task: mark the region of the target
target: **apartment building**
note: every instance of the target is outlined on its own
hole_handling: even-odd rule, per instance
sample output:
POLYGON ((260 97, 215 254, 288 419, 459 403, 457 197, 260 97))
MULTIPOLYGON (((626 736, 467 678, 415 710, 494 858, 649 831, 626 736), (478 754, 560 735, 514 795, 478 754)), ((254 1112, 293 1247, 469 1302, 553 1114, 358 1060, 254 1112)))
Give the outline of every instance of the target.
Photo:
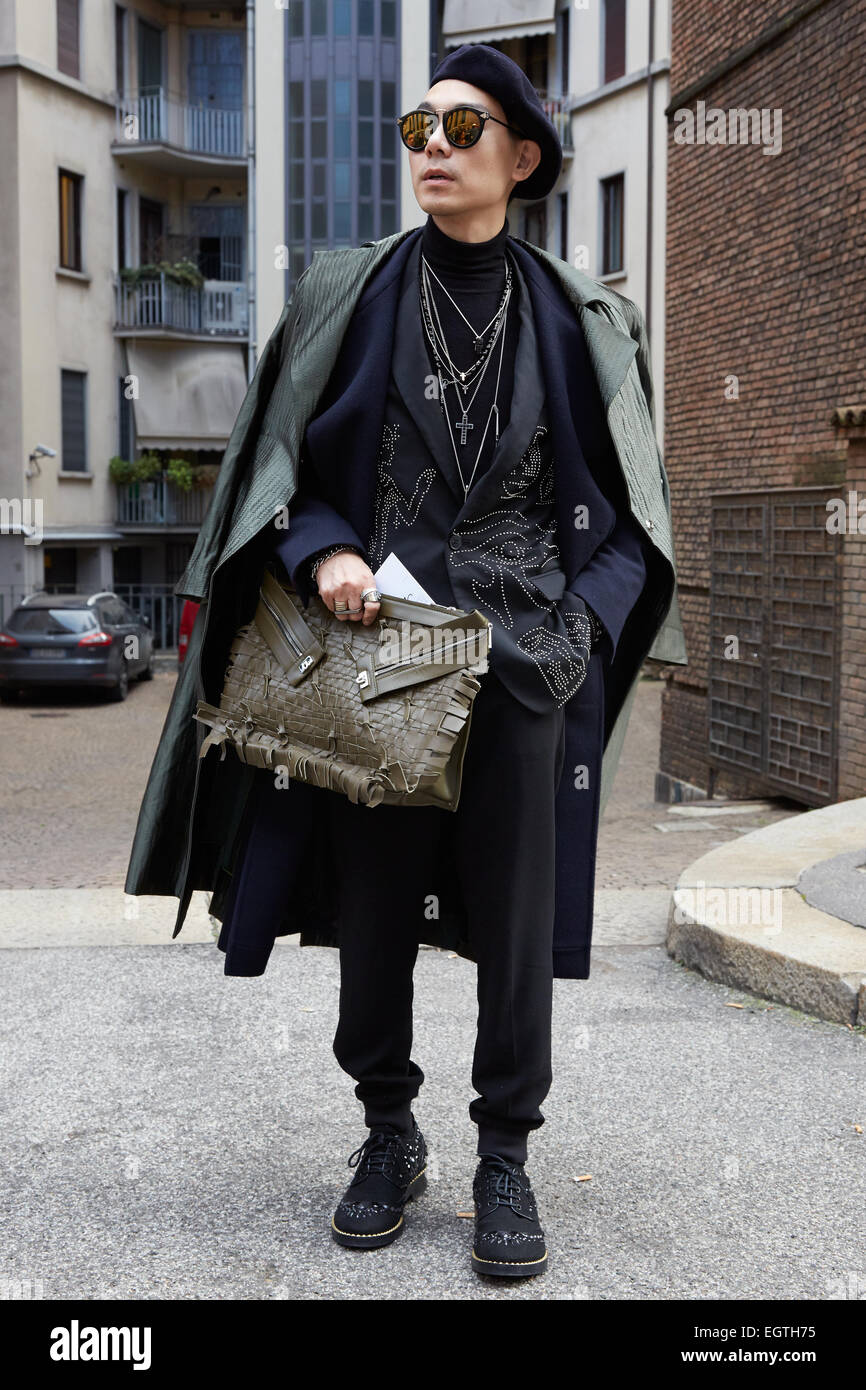
POLYGON ((396 0, 252 0, 232 7, 201 1, 7 0, 0 12, 0 327, 5 350, 0 371, 0 616, 33 589, 115 589, 150 617, 160 642, 173 642, 179 607, 173 593, 212 495, 222 454, 257 359, 299 272, 317 249, 384 235, 400 226, 405 208, 394 121, 404 81, 413 94, 426 86, 430 60, 428 28, 421 43, 396 0))

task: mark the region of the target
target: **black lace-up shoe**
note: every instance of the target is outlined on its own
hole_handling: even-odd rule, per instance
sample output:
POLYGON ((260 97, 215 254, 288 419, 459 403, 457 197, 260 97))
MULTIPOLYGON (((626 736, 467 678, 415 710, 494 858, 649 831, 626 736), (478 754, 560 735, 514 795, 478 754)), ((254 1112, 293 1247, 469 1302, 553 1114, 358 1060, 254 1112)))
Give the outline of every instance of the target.
POLYGON ((482 1155, 476 1171, 473 1186, 476 1216, 472 1266, 479 1274, 509 1277, 527 1277, 542 1273, 547 1269, 548 1257, 544 1233, 539 1222, 535 1198, 523 1166, 496 1155, 482 1155))
POLYGON ((357 1167, 357 1172, 336 1209, 332 1222, 332 1236, 337 1243, 352 1248, 376 1248, 389 1244, 402 1234, 404 1221, 403 1210, 405 1203, 420 1195, 426 1188, 427 1145, 413 1115, 413 1129, 408 1135, 393 1129, 374 1129, 362 1146, 348 1159, 349 1167, 357 1167))

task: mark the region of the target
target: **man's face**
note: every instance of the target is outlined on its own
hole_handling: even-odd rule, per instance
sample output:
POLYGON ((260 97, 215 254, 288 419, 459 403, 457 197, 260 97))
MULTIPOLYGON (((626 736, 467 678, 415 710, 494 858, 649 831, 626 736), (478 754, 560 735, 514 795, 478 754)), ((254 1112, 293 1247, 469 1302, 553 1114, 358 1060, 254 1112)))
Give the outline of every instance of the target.
MULTIPOLYGON (((408 153, 413 188, 417 201, 424 212, 446 216, 482 211, 505 203, 514 184, 527 178, 540 161, 540 148, 536 142, 523 139, 495 121, 486 121, 480 139, 468 149, 455 148, 448 143, 441 118, 425 149, 408 153)), ((489 111, 499 121, 506 121, 505 113, 498 101, 483 90, 465 82, 449 79, 434 83, 418 106, 423 109, 448 110, 465 104, 489 111)))

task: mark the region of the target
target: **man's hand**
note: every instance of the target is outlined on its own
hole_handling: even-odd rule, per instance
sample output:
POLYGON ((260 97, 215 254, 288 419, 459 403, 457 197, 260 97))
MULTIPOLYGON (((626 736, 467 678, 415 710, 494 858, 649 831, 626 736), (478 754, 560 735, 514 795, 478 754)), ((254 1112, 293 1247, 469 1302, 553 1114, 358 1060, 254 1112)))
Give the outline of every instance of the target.
POLYGON ((319 593, 326 605, 341 620, 361 621, 368 627, 378 618, 380 603, 362 603, 361 594, 363 590, 377 587, 374 575, 360 555, 350 551, 345 551, 332 556, 320 565, 315 575, 319 593), (336 611, 337 604, 360 610, 356 612, 336 611))

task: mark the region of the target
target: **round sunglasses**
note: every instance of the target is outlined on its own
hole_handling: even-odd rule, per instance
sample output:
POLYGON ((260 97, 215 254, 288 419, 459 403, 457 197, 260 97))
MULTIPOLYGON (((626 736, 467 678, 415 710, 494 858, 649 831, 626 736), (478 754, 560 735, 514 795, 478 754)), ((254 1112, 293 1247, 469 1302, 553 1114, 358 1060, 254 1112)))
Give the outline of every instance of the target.
POLYGON ((418 109, 396 118, 402 142, 410 151, 417 152, 424 149, 437 128, 440 118, 444 116, 443 129, 448 142, 455 148, 464 149, 475 145, 481 137, 486 121, 491 120, 523 137, 523 132, 493 116, 488 110, 467 106, 461 106, 448 110, 436 110, 418 109))

